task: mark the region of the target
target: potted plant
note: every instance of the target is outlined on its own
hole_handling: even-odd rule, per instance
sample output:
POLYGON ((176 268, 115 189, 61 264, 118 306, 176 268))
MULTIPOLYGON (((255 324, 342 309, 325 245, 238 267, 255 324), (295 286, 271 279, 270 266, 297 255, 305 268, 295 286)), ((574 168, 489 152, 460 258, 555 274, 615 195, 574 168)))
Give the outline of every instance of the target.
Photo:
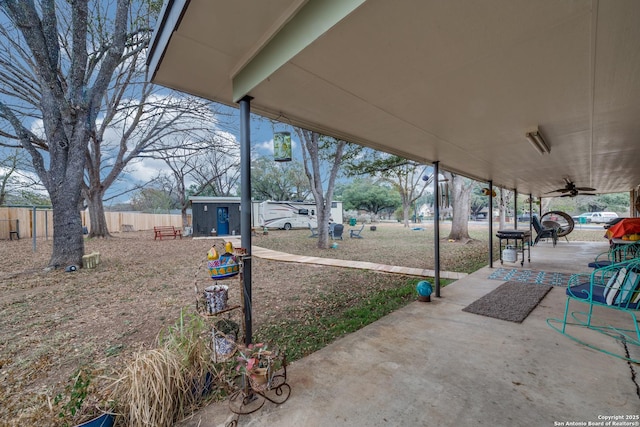
POLYGON ((275 372, 281 368, 281 359, 277 349, 269 349, 265 343, 252 344, 239 350, 239 354, 237 358, 238 363, 236 367, 237 371, 245 376, 253 390, 260 392, 270 389, 272 380, 275 372))

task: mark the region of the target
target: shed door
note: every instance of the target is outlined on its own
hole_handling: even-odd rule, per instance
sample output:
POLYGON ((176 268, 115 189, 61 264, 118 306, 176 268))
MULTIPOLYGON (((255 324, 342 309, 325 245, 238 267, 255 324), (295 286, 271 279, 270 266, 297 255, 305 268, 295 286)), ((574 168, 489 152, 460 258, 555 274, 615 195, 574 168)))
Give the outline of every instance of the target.
POLYGON ((229 235, 229 216, 228 207, 217 207, 217 227, 218 235, 229 235))

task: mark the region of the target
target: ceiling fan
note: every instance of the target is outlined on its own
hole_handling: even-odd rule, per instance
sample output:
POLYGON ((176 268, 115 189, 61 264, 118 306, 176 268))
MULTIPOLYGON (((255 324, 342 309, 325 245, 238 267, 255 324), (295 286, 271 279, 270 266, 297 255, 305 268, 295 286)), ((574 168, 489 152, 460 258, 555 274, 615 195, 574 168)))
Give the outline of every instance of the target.
POLYGON ((597 195, 591 192, 596 190, 595 188, 587 187, 577 187, 569 178, 563 178, 566 184, 564 188, 557 189, 544 194, 548 194, 556 192, 565 193, 559 196, 561 197, 574 197, 578 195, 597 195))

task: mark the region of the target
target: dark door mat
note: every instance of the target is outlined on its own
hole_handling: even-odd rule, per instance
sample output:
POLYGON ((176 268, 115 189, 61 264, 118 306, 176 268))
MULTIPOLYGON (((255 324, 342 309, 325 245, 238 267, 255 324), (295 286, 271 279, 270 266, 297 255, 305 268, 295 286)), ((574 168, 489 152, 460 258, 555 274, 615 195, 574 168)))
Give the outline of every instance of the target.
POLYGON ((552 286, 527 284, 516 282, 508 282, 501 285, 497 288, 464 308, 463 311, 513 322, 521 323, 539 303, 552 288, 552 286))
POLYGON ((561 286, 566 287, 572 274, 555 272, 531 270, 523 270, 503 268, 498 268, 490 274, 488 278, 496 280, 516 282, 542 284, 553 286, 561 286))

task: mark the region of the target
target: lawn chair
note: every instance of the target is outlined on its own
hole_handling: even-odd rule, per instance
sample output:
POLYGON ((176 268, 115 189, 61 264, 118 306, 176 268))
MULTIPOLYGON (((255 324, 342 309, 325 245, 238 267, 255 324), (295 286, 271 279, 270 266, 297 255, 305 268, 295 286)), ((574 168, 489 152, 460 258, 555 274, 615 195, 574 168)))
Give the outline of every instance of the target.
POLYGON ((338 239, 343 240, 342 234, 343 234, 344 227, 342 224, 338 224, 332 223, 330 226, 329 233, 330 237, 334 240, 338 239))
POLYGON ((555 247, 557 243, 558 237, 556 228, 547 228, 542 226, 538 217, 535 214, 532 218, 532 223, 535 230, 537 234, 533 244, 536 245, 540 239, 552 238, 553 246, 555 247))
POLYGON ((309 237, 311 238, 316 237, 318 237, 318 229, 317 227, 313 228, 310 222, 308 224, 311 234, 309 237))
POLYGON ((639 349, 640 345, 640 326, 638 322, 637 314, 640 308, 640 258, 630 261, 613 264, 609 266, 595 269, 591 275, 578 274, 571 277, 566 292, 567 298, 563 319, 550 318, 546 321, 552 328, 573 340, 588 347, 631 362, 640 363, 639 349), (599 336, 593 335, 593 340, 584 330, 597 332, 620 342, 621 346, 602 345, 603 341, 599 336), (615 310, 630 317, 618 316, 604 316, 604 309, 615 310), (587 305, 582 311, 570 311, 570 306, 571 302, 587 305), (629 351, 631 346, 637 347, 633 351, 629 351), (593 307, 600 307, 596 311, 593 307), (617 347, 621 351, 614 351, 617 347))
POLYGON ((364 222, 359 230, 350 229, 350 238, 362 238, 362 236, 360 235, 363 230, 365 226, 364 222))

